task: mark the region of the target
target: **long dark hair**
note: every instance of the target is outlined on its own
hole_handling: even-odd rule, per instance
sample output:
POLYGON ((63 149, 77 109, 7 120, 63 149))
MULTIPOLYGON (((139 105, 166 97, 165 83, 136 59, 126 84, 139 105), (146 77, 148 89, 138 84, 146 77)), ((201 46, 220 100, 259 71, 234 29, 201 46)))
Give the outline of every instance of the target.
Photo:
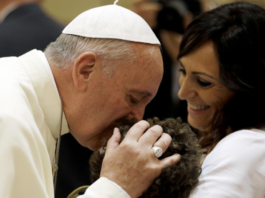
POLYGON ((228 127, 233 131, 239 130, 245 128, 252 128, 265 123, 265 10, 257 5, 245 2, 238 2, 227 4, 202 14, 195 18, 188 27, 184 35, 180 48, 179 59, 192 51, 198 48, 204 43, 210 40, 214 43, 215 50, 219 61, 221 83, 225 85, 227 88, 235 93, 235 97, 228 102, 220 114, 215 116, 212 124, 212 129, 205 141, 206 146, 212 146, 217 144, 222 138, 226 136, 228 127))

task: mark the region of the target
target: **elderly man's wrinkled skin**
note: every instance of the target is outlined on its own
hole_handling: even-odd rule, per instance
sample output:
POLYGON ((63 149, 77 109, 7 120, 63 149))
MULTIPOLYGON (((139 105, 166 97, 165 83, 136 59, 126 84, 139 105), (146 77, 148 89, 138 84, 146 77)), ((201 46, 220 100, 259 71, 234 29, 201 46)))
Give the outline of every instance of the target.
POLYGON ((51 67, 53 72, 58 89, 63 102, 63 109, 71 132, 80 144, 91 149, 95 149, 99 147, 101 139, 112 136, 108 143, 108 147, 102 168, 101 176, 105 177, 116 183, 120 186, 133 198, 139 197, 150 185, 153 181, 161 172, 162 168, 177 163, 181 156, 177 154, 160 161, 156 158, 151 150, 152 146, 159 146, 165 151, 171 142, 171 138, 168 134, 163 134, 161 126, 152 126, 143 136, 143 131, 147 129, 150 125, 145 121, 141 121, 131 128, 121 145, 119 144, 120 140, 120 133, 116 129, 113 134, 113 123, 124 118, 134 118, 141 120, 143 116, 146 105, 151 101, 156 94, 163 75, 163 66, 161 53, 159 47, 146 44, 133 43, 132 48, 137 58, 129 65, 125 58, 121 65, 119 64, 112 75, 108 75, 103 71, 102 60, 94 52, 86 52, 80 55, 72 66, 66 69, 51 67))

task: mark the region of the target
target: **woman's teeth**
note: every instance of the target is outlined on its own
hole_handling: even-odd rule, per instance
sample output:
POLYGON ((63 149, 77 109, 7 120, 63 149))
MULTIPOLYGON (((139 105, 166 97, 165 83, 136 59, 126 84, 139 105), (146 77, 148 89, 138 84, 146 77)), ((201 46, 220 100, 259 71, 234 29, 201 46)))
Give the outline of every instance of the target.
POLYGON ((188 104, 189 107, 194 110, 204 110, 210 107, 208 106, 200 106, 188 104))

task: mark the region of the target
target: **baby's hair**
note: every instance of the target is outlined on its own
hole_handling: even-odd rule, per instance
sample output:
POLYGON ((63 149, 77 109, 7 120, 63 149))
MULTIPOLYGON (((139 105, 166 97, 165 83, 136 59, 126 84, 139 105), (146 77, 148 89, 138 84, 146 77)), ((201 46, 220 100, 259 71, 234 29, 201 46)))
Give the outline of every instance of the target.
MULTIPOLYGON (((190 128, 188 124, 182 122, 180 118, 175 119, 171 118, 161 121, 157 118, 156 118, 146 120, 149 122, 150 126, 159 125, 163 128, 163 132, 168 134, 172 137, 172 141, 167 151, 158 159, 162 159, 178 152, 181 156, 181 160, 177 164, 163 169, 161 175, 155 179, 153 183, 143 194, 140 198, 188 198, 193 188, 197 185, 199 176, 201 171, 200 164, 201 153, 201 149, 196 136, 190 128)), ((100 176, 100 172, 104 155, 106 150, 107 140, 103 143, 103 147, 97 151, 94 152, 90 159, 89 164, 90 162, 91 180, 92 182, 96 181, 100 176)), ((125 121, 119 128, 121 132, 123 139, 130 128, 135 122, 125 121)))

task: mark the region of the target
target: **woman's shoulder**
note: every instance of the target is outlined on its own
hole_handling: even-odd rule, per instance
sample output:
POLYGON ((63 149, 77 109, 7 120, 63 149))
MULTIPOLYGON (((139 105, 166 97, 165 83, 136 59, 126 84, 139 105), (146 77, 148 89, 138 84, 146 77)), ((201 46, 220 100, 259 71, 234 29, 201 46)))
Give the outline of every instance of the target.
POLYGON ((262 143, 265 151, 265 145, 264 147, 265 141, 265 130, 255 129, 241 129, 243 130, 236 131, 230 134, 224 138, 217 144, 216 148, 226 146, 236 148, 234 147, 238 147, 245 146, 250 144, 253 146, 262 146, 262 143))
POLYGON ((265 130, 261 129, 251 128, 253 129, 242 129, 234 132, 225 137, 222 141, 226 141, 230 139, 241 137, 253 137, 253 138, 257 137, 261 138, 265 138, 265 130))
POLYGON ((216 163, 214 162, 225 160, 225 161, 229 160, 230 163, 236 163, 250 165, 256 164, 264 159, 265 159, 265 131, 257 129, 243 129, 245 130, 240 130, 232 133, 221 140, 216 146, 211 153, 207 156, 206 161, 216 163))

